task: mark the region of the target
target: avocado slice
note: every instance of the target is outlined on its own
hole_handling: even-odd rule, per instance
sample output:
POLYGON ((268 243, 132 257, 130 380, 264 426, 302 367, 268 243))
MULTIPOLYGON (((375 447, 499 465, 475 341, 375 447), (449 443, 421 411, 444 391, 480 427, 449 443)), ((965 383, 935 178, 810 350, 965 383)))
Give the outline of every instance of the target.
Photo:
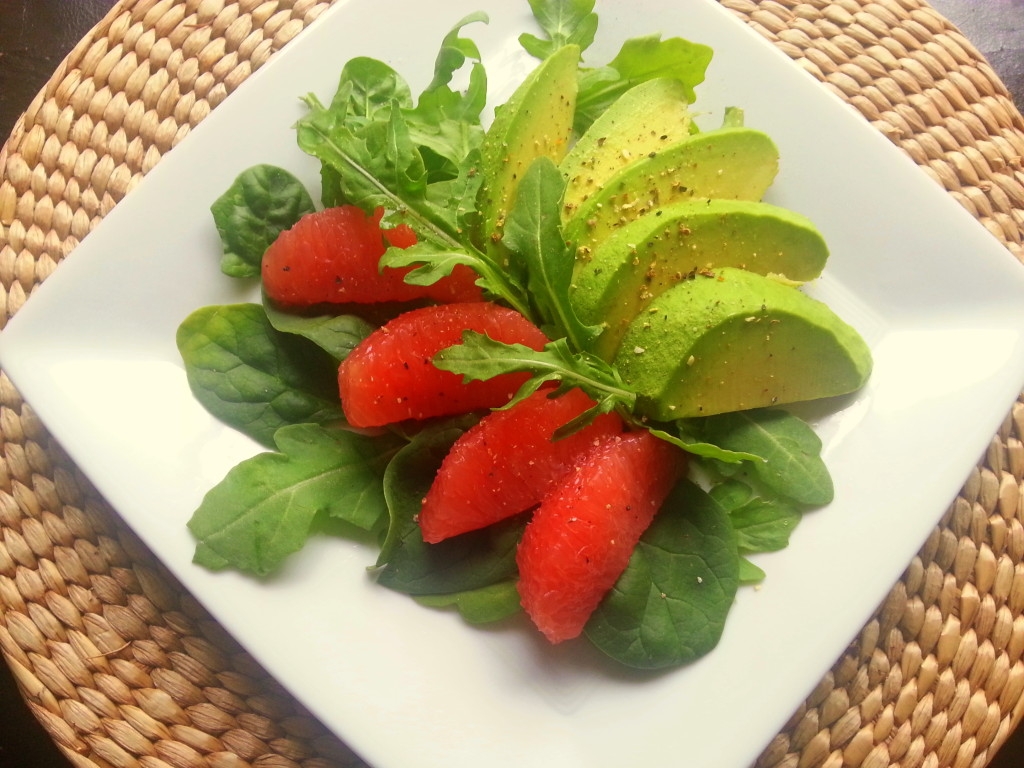
POLYGON ((663 207, 656 216, 644 216, 617 229, 576 264, 570 298, 581 322, 606 325, 593 352, 608 360, 613 355, 629 322, 649 303, 667 289, 704 269, 731 266, 800 283, 819 277, 828 257, 828 248, 823 237, 805 216, 764 202, 715 199, 683 202, 663 207))
POLYGON ((561 163, 560 169, 568 181, 562 202, 568 209, 576 209, 591 194, 596 191, 613 175, 634 160, 657 152, 689 136, 693 125, 689 112, 685 86, 678 79, 657 78, 633 86, 618 98, 582 135, 561 163))
POLYGON ((495 117, 482 142, 480 170, 484 177, 476 202, 481 218, 481 245, 493 253, 501 248, 500 241, 506 216, 513 203, 518 182, 534 160, 543 156, 558 164, 569 150, 578 89, 577 73, 580 57, 580 46, 567 45, 560 48, 530 73, 505 104, 496 109, 495 117))
POLYGON ((593 193, 576 209, 563 209, 564 232, 566 239, 577 244, 578 250, 583 256, 620 226, 669 204, 700 199, 725 199, 760 200, 778 174, 778 148, 764 132, 744 127, 724 127, 710 131, 691 135, 657 152, 635 160, 610 177, 600 190, 593 193))
POLYGON ((614 361, 625 383, 638 392, 638 411, 649 418, 665 421, 824 398, 856 391, 867 381, 872 365, 870 350, 859 334, 822 303, 811 298, 794 287, 746 270, 729 267, 697 275, 667 290, 629 325, 614 361))

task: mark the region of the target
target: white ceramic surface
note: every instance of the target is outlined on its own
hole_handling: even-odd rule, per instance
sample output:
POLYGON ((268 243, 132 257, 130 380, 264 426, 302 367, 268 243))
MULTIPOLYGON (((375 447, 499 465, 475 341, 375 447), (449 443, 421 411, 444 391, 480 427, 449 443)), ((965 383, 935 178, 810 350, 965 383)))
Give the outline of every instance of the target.
POLYGON ((492 23, 466 29, 485 53, 494 99, 503 99, 532 65, 515 38, 531 25, 526 2, 503 0, 348 0, 331 9, 217 109, 123 201, 41 287, 0 336, 0 360, 18 388, 97 487, 174 573, 277 678, 371 763, 382 768, 444 766, 596 768, 627 765, 744 766, 752 761, 855 636, 946 509, 1024 383, 1024 269, 966 212, 853 111, 712 0, 600 2, 601 31, 587 61, 603 64, 625 37, 659 31, 711 44, 717 53, 697 101, 707 128, 716 125, 726 104, 744 107, 749 125, 769 131, 781 149, 782 171, 769 199, 811 216, 825 234, 834 252, 825 275, 810 289, 860 329, 875 351, 876 370, 867 388, 838 411, 816 419, 837 489, 835 503, 804 518, 787 550, 757 560, 769 575, 761 590, 742 589, 718 649, 686 669, 639 675, 612 668, 582 643, 549 648, 520 622, 480 630, 374 585, 365 568, 376 558, 373 549, 343 540, 316 539, 277 577, 261 583, 232 573, 214 575, 190 564, 193 544, 184 524, 206 490, 257 446, 213 421, 191 397, 173 340, 178 322, 198 306, 252 298, 218 271, 218 242, 207 208, 243 168, 262 161, 289 167, 316 189, 316 164, 297 151, 290 126, 301 113, 299 95, 310 90, 329 99, 344 60, 362 53, 389 61, 419 89, 428 82, 439 41, 457 20, 474 9, 488 10, 492 23))

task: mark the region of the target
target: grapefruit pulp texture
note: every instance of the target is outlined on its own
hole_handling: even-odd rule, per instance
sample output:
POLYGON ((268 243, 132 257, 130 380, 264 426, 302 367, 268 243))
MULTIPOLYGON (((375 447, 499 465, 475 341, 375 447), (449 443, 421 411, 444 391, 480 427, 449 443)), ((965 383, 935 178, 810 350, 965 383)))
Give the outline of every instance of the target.
POLYGON ((553 388, 545 388, 505 410, 491 411, 458 439, 444 460, 425 498, 419 517, 423 539, 429 543, 436 543, 452 536, 481 528, 534 507, 572 466, 576 458, 606 436, 623 432, 623 422, 616 413, 602 414, 588 425, 558 440, 552 438, 556 430, 595 405, 594 401, 579 389, 573 389, 558 397, 551 397, 553 388))
POLYGON ((290 229, 282 232, 265 252, 261 266, 263 286, 269 298, 283 307, 308 307, 323 303, 366 303, 401 302, 427 299, 440 302, 479 301, 482 293, 475 283, 476 275, 466 265, 457 265, 451 275, 428 287, 406 284, 403 277, 413 268, 379 268, 379 261, 389 245, 406 249, 418 241, 409 225, 401 224, 391 229, 381 229, 380 224, 384 209, 377 209, 371 216, 356 206, 344 205, 306 214, 290 229))
POLYGON ((633 550, 680 475, 683 465, 683 452, 644 430, 607 438, 580 457, 576 467, 563 478, 542 502, 525 528, 517 553, 520 598, 525 612, 550 642, 557 643, 580 635, 588 619, 628 565, 633 550))
POLYGON ((501 406, 508 401, 530 374, 503 374, 487 380, 464 383, 461 375, 439 369, 432 362, 437 352, 461 342, 463 331, 470 330, 485 334, 496 341, 522 344, 539 351, 548 341, 542 332, 518 312, 490 302, 474 302, 433 305, 405 312, 374 331, 353 350, 339 367, 338 381, 343 410, 348 422, 355 427, 382 426, 406 420, 452 415, 501 406))

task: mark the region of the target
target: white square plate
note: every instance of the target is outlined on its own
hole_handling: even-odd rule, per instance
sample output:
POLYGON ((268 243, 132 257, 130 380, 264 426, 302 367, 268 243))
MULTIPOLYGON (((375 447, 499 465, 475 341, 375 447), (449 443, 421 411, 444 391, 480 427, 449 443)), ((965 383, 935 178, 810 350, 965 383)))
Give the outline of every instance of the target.
POLYGON ((718 649, 687 668, 654 675, 613 669, 582 643, 549 648, 521 623, 480 630, 375 585, 366 571, 376 552, 345 540, 316 539, 277 577, 261 582, 233 574, 212 574, 190 563, 194 545, 184 525, 207 489, 258 447, 210 418, 190 395, 173 339, 179 322, 197 306, 254 298, 218 272, 219 245, 207 207, 245 167, 262 161, 285 166, 318 190, 317 164, 297 151, 291 127, 302 112, 298 96, 311 90, 328 100, 344 61, 358 54, 387 60, 419 90, 428 82, 439 41, 455 22, 473 10, 488 10, 492 23, 466 29, 483 50, 495 100, 503 100, 533 64, 515 38, 532 24, 525 0, 450 0, 441 4, 397 0, 350 0, 339 3, 240 88, 155 168, 40 288, 0 337, 0 359, 15 384, 97 487, 174 573, 279 680, 372 764, 383 767, 684 765, 699 768, 749 765, 858 632, 949 504, 1024 383, 1024 269, 966 212, 856 113, 712 0, 647 0, 599 3, 601 30, 587 61, 606 63, 626 37, 660 31, 710 44, 716 54, 697 104, 706 128, 716 125, 726 104, 744 107, 747 124, 767 131, 779 144, 783 169, 769 199, 808 215, 825 234, 833 254, 825 275, 811 289, 862 331, 873 348, 877 366, 868 387, 842 410, 817 421, 836 486, 836 502, 805 517, 787 550, 758 560, 769 576, 761 589, 742 589, 718 649))

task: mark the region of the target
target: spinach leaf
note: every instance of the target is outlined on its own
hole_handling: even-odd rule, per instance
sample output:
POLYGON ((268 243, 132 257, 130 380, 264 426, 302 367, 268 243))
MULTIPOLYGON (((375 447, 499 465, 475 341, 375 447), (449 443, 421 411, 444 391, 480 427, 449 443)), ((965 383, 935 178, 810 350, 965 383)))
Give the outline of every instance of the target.
POLYGON ((649 431, 657 437, 675 445, 693 456, 710 459, 728 465, 734 465, 746 461, 758 462, 763 460, 758 456, 750 453, 729 450, 690 436, 677 422, 662 429, 648 425, 649 431))
POLYGON ((561 203, 567 181, 553 161, 545 156, 534 161, 520 180, 513 205, 504 228, 503 242, 509 249, 513 272, 517 271, 516 264, 521 263, 521 272, 526 275, 526 285, 535 314, 549 338, 567 337, 571 346, 578 350, 588 349, 602 330, 601 326, 585 326, 578 318, 569 300, 569 293, 575 262, 573 251, 566 243, 561 230, 561 203))
POLYGON ((260 275, 261 260, 266 250, 281 232, 292 227, 303 215, 314 211, 313 201, 301 182, 289 172, 276 166, 260 164, 243 171, 226 191, 210 207, 223 247, 221 270, 231 277, 256 277, 260 275))
POLYGON ((833 498, 834 490, 830 474, 820 455, 821 440, 809 425, 796 416, 782 409, 760 409, 711 416, 689 421, 707 441, 731 450, 746 452, 762 457, 763 461, 751 464, 753 475, 765 486, 781 496, 801 504, 815 506, 829 503, 833 498))
POLYGON ((634 551, 626 570, 589 620, 585 630, 587 637, 606 654, 628 666, 643 668, 662 668, 686 663, 703 655, 717 645, 738 587, 740 565, 735 533, 724 509, 696 485, 684 480, 673 491, 634 551))
POLYGON ((336 361, 306 339, 277 331, 271 325, 262 307, 255 304, 206 306, 195 311, 178 327, 176 341, 185 366, 187 378, 193 394, 211 414, 267 446, 274 446, 274 434, 280 427, 306 422, 329 423, 343 419, 336 386, 336 361))
POLYGON ((281 428, 276 434, 277 452, 259 454, 233 467, 222 481, 208 492, 187 525, 198 541, 195 559, 198 564, 217 569, 228 567, 263 577, 278 569, 287 556, 303 547, 316 514, 325 513, 368 531, 378 525, 387 514, 381 482, 385 466, 402 442, 392 437, 368 438, 345 430, 327 429, 315 424, 302 424, 281 428))
POLYGON ((615 57, 604 67, 581 70, 574 131, 581 133, 623 93, 634 85, 659 77, 674 78, 683 84, 688 102, 693 103, 696 98, 694 88, 704 81, 714 51, 707 46, 676 37, 663 40, 656 34, 626 40, 615 57))
POLYGON ((384 491, 389 510, 390 526, 377 563, 379 584, 412 595, 449 594, 474 590, 511 579, 516 575, 515 552, 524 524, 521 519, 515 518, 435 544, 424 543, 416 518, 424 498, 443 459, 462 430, 448 428, 424 430, 394 457, 384 474, 384 491))
POLYGON ((445 595, 422 595, 415 598, 417 602, 425 606, 438 608, 455 607, 464 620, 471 624, 482 624, 495 622, 509 617, 522 611, 516 580, 507 580, 477 589, 445 595))
POLYGON ((745 557, 740 556, 739 581, 740 585, 755 585, 763 582, 766 577, 765 571, 745 557))
POLYGON ((593 12, 594 0, 529 0, 532 12, 548 39, 543 39, 528 33, 521 34, 518 41, 528 53, 542 60, 547 58, 556 50, 564 45, 575 44, 583 51, 593 43, 598 25, 598 15, 593 12))
POLYGON ((362 318, 354 315, 303 315, 281 311, 264 298, 264 309, 268 319, 273 327, 280 332, 299 335, 313 342, 338 362, 344 360, 353 349, 374 330, 374 326, 362 318))
POLYGON ((740 481, 728 480, 710 489, 710 495, 729 512, 729 518, 738 535, 737 543, 740 553, 748 553, 777 551, 788 546, 791 533, 802 518, 800 512, 782 500, 765 498, 754 494, 750 487, 740 481))

